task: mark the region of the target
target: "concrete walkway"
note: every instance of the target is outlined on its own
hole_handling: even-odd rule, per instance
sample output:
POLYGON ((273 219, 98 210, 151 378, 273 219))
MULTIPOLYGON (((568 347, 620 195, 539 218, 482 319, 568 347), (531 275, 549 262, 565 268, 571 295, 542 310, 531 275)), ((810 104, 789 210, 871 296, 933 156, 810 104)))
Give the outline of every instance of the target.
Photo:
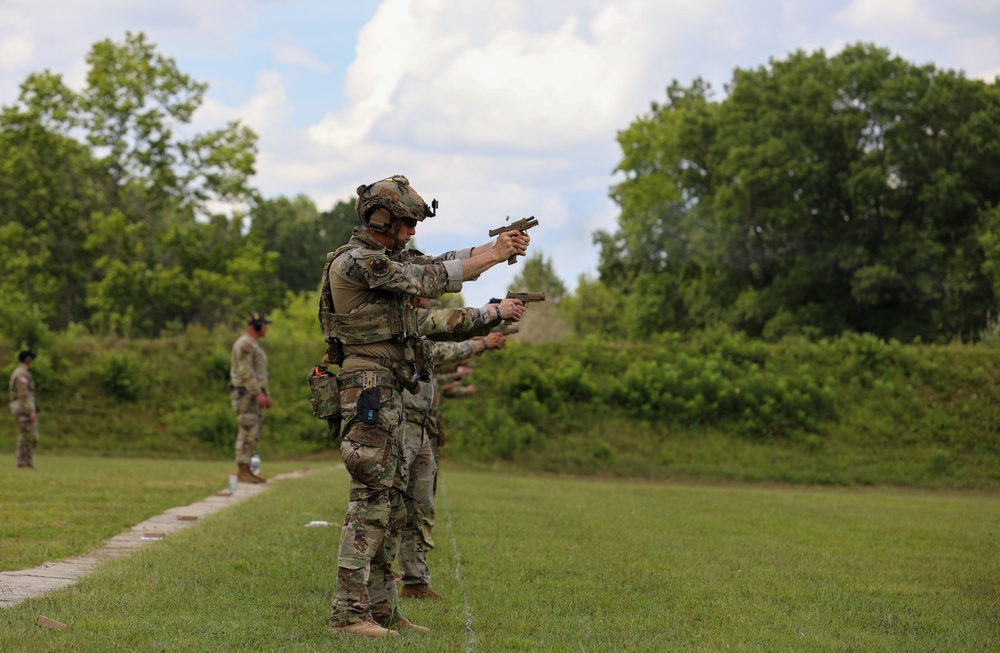
POLYGON ((227 489, 196 503, 183 507, 172 508, 134 526, 130 529, 111 538, 100 547, 83 555, 54 562, 47 562, 33 569, 16 571, 0 572, 0 608, 13 606, 23 601, 53 590, 69 586, 90 572, 103 562, 135 553, 173 533, 195 524, 201 518, 255 496, 267 490, 274 481, 304 476, 309 472, 301 471, 272 476, 266 484, 239 484, 235 494, 231 495, 227 489))

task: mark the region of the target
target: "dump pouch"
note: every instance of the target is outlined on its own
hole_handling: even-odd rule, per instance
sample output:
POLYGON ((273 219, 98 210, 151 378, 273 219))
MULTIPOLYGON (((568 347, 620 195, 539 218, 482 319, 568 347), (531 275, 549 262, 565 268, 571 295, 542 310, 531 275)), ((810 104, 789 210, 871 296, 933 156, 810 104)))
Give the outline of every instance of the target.
POLYGON ((337 375, 330 373, 326 367, 320 365, 313 368, 310 373, 308 379, 312 395, 310 401, 314 417, 322 419, 329 419, 339 416, 341 411, 340 402, 340 390, 337 375))
POLYGON ((379 413, 381 405, 381 395, 379 387, 372 387, 364 388, 361 393, 356 405, 357 417, 365 424, 369 426, 374 426, 378 424, 379 420, 379 413))

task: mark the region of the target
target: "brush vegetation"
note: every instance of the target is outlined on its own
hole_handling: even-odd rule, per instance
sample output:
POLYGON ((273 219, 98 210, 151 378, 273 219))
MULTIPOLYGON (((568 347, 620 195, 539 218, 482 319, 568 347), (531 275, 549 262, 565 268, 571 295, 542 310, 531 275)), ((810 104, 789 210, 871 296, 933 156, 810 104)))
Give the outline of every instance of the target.
MULTIPOLYGON (((931 488, 995 488, 1000 486, 1000 356, 995 348, 981 345, 907 345, 854 334, 816 341, 792 337, 770 344, 728 333, 710 332, 684 337, 668 334, 640 342, 614 341, 593 337, 530 343, 513 336, 506 349, 477 358, 468 382, 477 384, 475 395, 444 401, 447 458, 468 462, 540 471, 656 478, 690 478, 842 485, 898 485, 931 488)), ((55 337, 33 366, 41 403, 39 465, 48 453, 231 460, 237 427, 228 396, 229 351, 237 332, 191 328, 181 335, 147 341, 64 334, 55 337)), ((311 417, 306 375, 322 356, 321 343, 290 318, 277 320, 262 343, 268 352, 274 408, 267 412, 261 446, 262 457, 272 460, 335 453, 324 423, 311 417)), ((14 419, 0 420, 0 446, 12 452, 16 435, 14 419)), ((5 374, 14 366, 16 349, 7 347, 0 356, 10 362, 5 374)))

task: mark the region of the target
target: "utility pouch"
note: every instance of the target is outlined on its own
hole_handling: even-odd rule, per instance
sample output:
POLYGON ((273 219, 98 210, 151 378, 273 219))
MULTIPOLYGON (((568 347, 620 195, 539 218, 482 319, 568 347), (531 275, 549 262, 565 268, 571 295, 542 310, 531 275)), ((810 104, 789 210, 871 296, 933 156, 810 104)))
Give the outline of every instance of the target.
POLYGON ((392 367, 393 373, 396 379, 403 388, 412 394, 418 394, 420 389, 419 382, 416 375, 410 376, 406 375, 406 368, 410 367, 406 361, 400 361, 392 367))
POLYGON ((368 387, 362 390, 356 405, 358 419, 367 425, 374 426, 378 424, 379 420, 379 412, 381 404, 381 393, 378 387, 368 387))
POLYGON ((308 380, 312 394, 310 401, 314 417, 322 419, 329 419, 339 416, 341 411, 340 402, 340 390, 337 376, 329 372, 325 366, 315 366, 309 375, 308 380))

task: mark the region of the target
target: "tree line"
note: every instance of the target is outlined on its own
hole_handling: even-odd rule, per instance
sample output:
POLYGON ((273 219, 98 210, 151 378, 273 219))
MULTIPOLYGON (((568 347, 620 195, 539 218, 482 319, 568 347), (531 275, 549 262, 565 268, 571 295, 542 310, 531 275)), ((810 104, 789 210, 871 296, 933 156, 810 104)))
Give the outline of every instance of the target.
POLYGON ((849 46, 836 56, 800 51, 755 69, 736 70, 723 99, 716 100, 709 85, 698 78, 685 87, 674 81, 667 90, 667 100, 618 134, 624 180, 612 188, 612 196, 621 208, 618 230, 594 235, 600 250, 599 279, 586 282, 585 291, 601 295, 623 320, 609 319, 612 328, 639 337, 659 332, 723 327, 770 340, 787 335, 834 336, 848 331, 907 341, 974 340, 996 313, 1000 277, 1000 78, 988 83, 930 65, 916 65, 873 45, 849 46))
MULTIPOLYGON (((601 255, 597 276, 582 276, 570 294, 545 255, 534 254, 523 262, 516 289, 547 290, 575 332, 619 339, 720 328, 772 340, 788 335, 823 337, 854 331, 902 341, 976 340, 996 314, 1000 276, 1000 84, 967 79, 963 73, 910 63, 877 46, 858 44, 835 54, 797 52, 754 69, 736 69, 720 100, 702 79, 669 85, 666 99, 618 133, 623 180, 610 188, 620 211, 617 229, 593 234, 601 255)), ((322 213, 307 196, 264 198, 252 185, 258 137, 238 120, 206 133, 192 134, 191 118, 202 103, 206 87, 182 72, 141 34, 127 34, 122 42, 100 41, 88 53, 86 86, 76 93, 53 71, 31 74, 22 84, 17 102, 0 110, 0 325, 11 340, 30 345, 48 332, 69 329, 151 338, 195 325, 236 324, 247 311, 285 307, 293 293, 316 291, 316 265, 333 243, 345 242, 357 220, 349 199, 322 213)))
POLYGON ((17 102, 0 110, 0 322, 12 340, 31 345, 48 330, 60 331, 74 325, 96 332, 151 338, 195 324, 209 326, 236 322, 251 309, 270 310, 284 304, 287 293, 316 288, 316 266, 303 267, 324 255, 329 242, 346 242, 354 222, 353 206, 345 201, 322 214, 307 197, 265 199, 251 184, 256 158, 256 134, 237 121, 206 133, 192 134, 191 118, 202 103, 206 87, 180 71, 173 60, 158 53, 144 35, 128 33, 122 42, 101 41, 90 49, 85 89, 77 93, 66 86, 60 75, 49 71, 30 75, 21 86, 17 102))

